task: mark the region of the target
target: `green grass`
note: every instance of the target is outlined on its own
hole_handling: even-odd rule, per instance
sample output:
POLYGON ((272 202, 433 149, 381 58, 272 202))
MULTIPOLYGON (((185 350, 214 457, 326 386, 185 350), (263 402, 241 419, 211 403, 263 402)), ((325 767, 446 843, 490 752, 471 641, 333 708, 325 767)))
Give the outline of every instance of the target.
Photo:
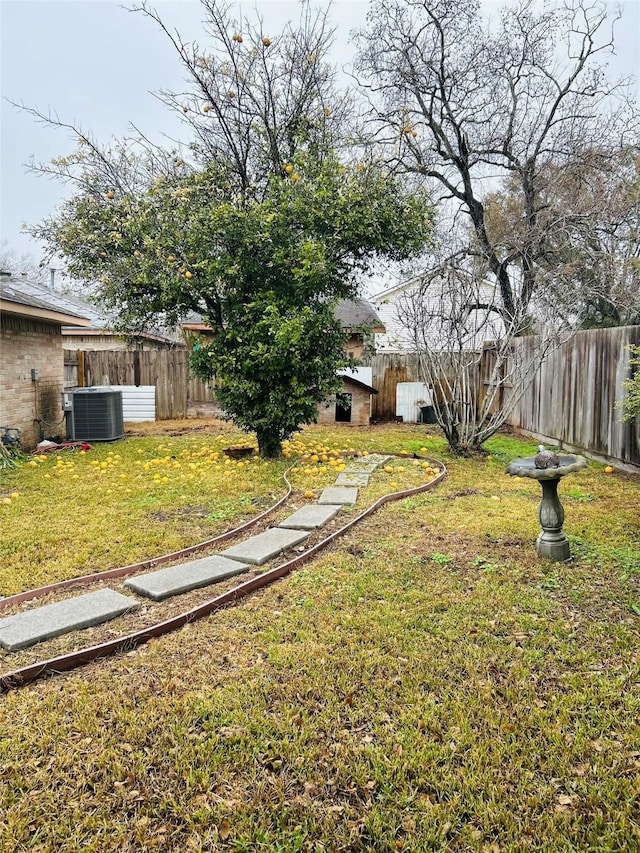
MULTIPOLYGON (((536 445, 501 435, 486 444, 491 458, 452 459, 435 431, 398 426, 355 430, 304 430, 302 448, 310 455, 319 447, 418 452, 423 448, 446 463, 450 475, 437 489, 384 507, 306 567, 241 604, 120 657, 8 694, 0 702, 0 850, 5 851, 374 851, 640 851, 638 780, 640 776, 640 619, 632 604, 640 600, 640 477, 591 466, 560 485, 574 560, 565 566, 538 559, 535 550, 539 485, 503 474, 512 457, 530 454, 536 445)), ((52 461, 9 473, 2 487, 21 496, 2 506, 4 562, 22 566, 19 580, 6 568, 5 584, 18 588, 39 542, 48 555, 38 569, 54 578, 95 565, 67 555, 83 537, 69 527, 81 507, 93 512, 96 486, 107 478, 79 480, 43 475, 52 461), (41 513, 50 502, 56 525, 33 525, 32 505, 41 513), (29 531, 29 545, 4 525, 7 517, 17 530, 29 531)), ((111 524, 122 524, 120 557, 144 556, 148 541, 160 548, 165 524, 177 542, 190 540, 195 522, 187 513, 156 523, 154 513, 169 513, 176 502, 148 480, 149 468, 126 501, 114 487, 98 499, 111 524)), ((196 522, 208 534, 247 514, 241 499, 242 468, 224 492, 213 461, 197 480, 179 484, 190 506, 206 506, 209 514, 196 522)), ((110 449, 123 457, 117 472, 137 472, 136 458, 161 458, 224 442, 200 429, 196 435, 145 436, 94 451, 102 462, 110 449)), ((277 495, 284 462, 247 468, 258 500, 277 495)), ((114 530, 94 526, 94 552, 103 553, 114 530)), ((418 477, 412 466, 397 459, 386 478, 418 477)), ((326 474, 303 474, 296 486, 318 488, 326 474)))

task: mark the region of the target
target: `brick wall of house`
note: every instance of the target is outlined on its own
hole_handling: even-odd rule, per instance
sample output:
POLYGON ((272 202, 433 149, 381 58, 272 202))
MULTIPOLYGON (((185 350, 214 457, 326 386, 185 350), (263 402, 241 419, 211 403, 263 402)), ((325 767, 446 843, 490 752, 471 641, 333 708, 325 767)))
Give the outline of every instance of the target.
POLYGON ((65 428, 61 404, 64 373, 60 325, 4 314, 0 318, 0 426, 19 427, 22 431, 22 447, 26 450, 32 449, 42 437, 64 436, 65 428), (31 375, 32 368, 38 370, 39 378, 33 382, 31 375))
MULTIPOLYGON (((352 395, 351 407, 351 420, 345 425, 358 426, 364 426, 370 424, 370 394, 364 389, 351 383, 347 379, 344 384, 344 392, 348 393, 352 395)), ((329 403, 318 407, 318 423, 325 425, 332 425, 336 423, 336 407, 335 398, 332 398, 329 403)))

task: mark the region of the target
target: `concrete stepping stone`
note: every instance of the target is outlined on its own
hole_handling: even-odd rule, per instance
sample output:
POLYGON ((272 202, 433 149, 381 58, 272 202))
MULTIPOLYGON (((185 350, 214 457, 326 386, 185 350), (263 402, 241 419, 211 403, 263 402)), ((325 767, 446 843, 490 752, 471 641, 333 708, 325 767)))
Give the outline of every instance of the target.
POLYGON ((248 565, 218 555, 214 555, 145 574, 125 581, 124 585, 139 594, 157 601, 218 582, 248 570, 248 565))
POLYGON ((328 505, 320 506, 316 504, 311 504, 304 506, 282 521, 279 526, 283 528, 307 530, 313 530, 321 527, 334 517, 341 509, 341 505, 328 505))
POLYGON ((340 486, 355 486, 364 487, 368 486, 370 475, 364 471, 352 471, 346 470, 338 475, 335 481, 335 485, 340 486))
POLYGON ((344 473, 363 471, 371 473, 391 458, 390 456, 384 456, 375 454, 371 454, 368 456, 351 460, 351 464, 347 467, 344 473))
POLYGON ((335 504, 344 505, 353 505, 357 502, 358 488, 351 486, 335 486, 324 488, 318 500, 319 505, 335 504))
POLYGON ((269 529, 225 550, 222 555, 233 560, 238 560, 257 565, 262 565, 278 555, 282 552, 303 542, 310 534, 305 531, 286 529, 277 527, 269 529))
POLYGON ((0 645, 10 651, 26 648, 37 643, 71 631, 96 625, 117 617, 140 606, 139 602, 113 590, 107 588, 59 602, 32 609, 0 620, 0 645))

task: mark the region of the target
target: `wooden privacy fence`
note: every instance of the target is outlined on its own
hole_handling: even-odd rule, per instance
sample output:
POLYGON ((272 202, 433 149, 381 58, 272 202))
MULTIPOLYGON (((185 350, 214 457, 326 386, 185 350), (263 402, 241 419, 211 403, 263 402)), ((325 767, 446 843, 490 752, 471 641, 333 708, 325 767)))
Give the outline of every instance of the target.
POLYGON ((367 363, 372 369, 372 386, 378 390, 378 394, 372 397, 372 419, 379 421, 390 421, 394 419, 396 414, 396 387, 398 383, 420 381, 422 377, 418 375, 418 360, 415 354, 385 353, 371 356, 367 359, 367 363))
MULTIPOLYGON (((548 441, 559 442, 567 449, 581 450, 629 465, 640 466, 640 417, 629 423, 622 423, 616 402, 624 397, 623 381, 631 377, 629 344, 640 345, 640 326, 625 327, 578 332, 551 354, 543 363, 508 420, 511 425, 548 441)), ((108 383, 115 385, 156 385, 156 417, 161 420, 187 416, 187 402, 205 402, 213 399, 213 386, 189 377, 187 351, 177 349, 140 351, 65 351, 65 387, 100 385, 108 376, 108 383)), ((372 369, 372 384, 380 392, 373 397, 373 418, 381 421, 394 419, 396 410, 396 387, 399 382, 421 382, 415 354, 386 353, 369 357, 368 362, 372 369)), ((493 356, 491 348, 486 347, 478 372, 478 381, 487 376, 489 361, 493 356)), ((524 337, 513 342, 515 347, 535 349, 537 339, 524 337)))
POLYGON ((156 418, 160 420, 185 417, 187 413, 188 365, 188 353, 182 349, 165 350, 118 350, 74 351, 64 350, 65 387, 87 387, 105 384, 116 385, 156 385, 156 418))
MULTIPOLYGON (((640 466, 640 417, 629 423, 621 423, 621 410, 615 404, 624 398, 623 380, 631 378, 628 345, 640 345, 640 326, 625 327, 577 332, 543 361, 529 386, 509 417, 507 423, 547 442, 560 443, 567 449, 577 451, 635 466, 640 466)), ((379 420, 393 420, 396 409, 396 385, 400 382, 422 381, 415 354, 386 353, 369 357, 368 363, 372 366, 372 384, 380 392, 373 400, 373 418, 379 420)), ((487 379, 490 375, 495 353, 490 345, 485 345, 478 369, 478 401, 487 391, 487 379)), ((520 356, 534 355, 540 344, 534 336, 514 340, 514 347, 521 349, 520 356)))
MULTIPOLYGON (((509 417, 509 424, 541 438, 558 442, 568 449, 577 451, 584 450, 594 455, 640 467, 640 417, 628 423, 621 423, 621 412, 615 403, 624 398, 623 381, 632 377, 627 346, 640 344, 640 325, 578 332, 547 357, 524 396, 509 417)), ((536 339, 524 337, 515 341, 515 346, 520 348, 535 347, 536 339)))

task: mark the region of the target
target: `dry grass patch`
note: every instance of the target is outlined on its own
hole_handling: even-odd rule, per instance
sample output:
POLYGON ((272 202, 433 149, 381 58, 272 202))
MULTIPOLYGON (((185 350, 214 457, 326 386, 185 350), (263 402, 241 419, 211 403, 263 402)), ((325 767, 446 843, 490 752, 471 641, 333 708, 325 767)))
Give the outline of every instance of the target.
MULTIPOLYGON (((337 432, 339 448, 419 451, 423 447, 448 465, 450 476, 437 490, 384 507, 304 569, 237 606, 125 655, 4 696, 0 708, 0 850, 5 851, 406 851, 551 852, 639 850, 638 805, 640 699, 638 585, 640 481, 629 475, 605 476, 595 464, 561 485, 575 559, 567 566, 539 560, 534 550, 538 489, 503 475, 509 460, 533 447, 503 436, 489 443, 492 459, 449 460, 440 440, 420 427, 337 432), (565 496, 565 488, 580 488, 574 500, 565 496)), ((316 429, 303 432, 304 439, 326 446, 336 432, 316 429)))

